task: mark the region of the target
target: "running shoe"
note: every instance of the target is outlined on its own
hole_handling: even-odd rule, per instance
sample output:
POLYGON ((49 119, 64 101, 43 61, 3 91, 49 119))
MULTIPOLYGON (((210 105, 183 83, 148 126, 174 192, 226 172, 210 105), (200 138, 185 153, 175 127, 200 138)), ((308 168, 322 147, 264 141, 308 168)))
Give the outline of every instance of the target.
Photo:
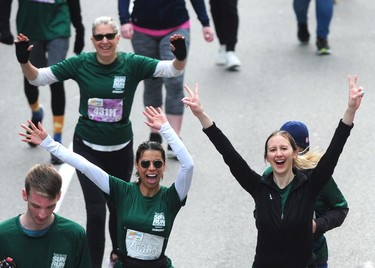
POLYGON ((176 155, 168 143, 167 152, 167 158, 169 159, 178 160, 176 155))
POLYGON ((316 43, 317 49, 317 53, 320 55, 329 55, 331 54, 331 50, 328 44, 328 42, 327 38, 319 38, 318 36, 316 43))
POLYGON ((308 29, 308 27, 306 23, 298 23, 298 29, 297 36, 299 40, 302 44, 307 44, 309 41, 310 35, 308 29))
POLYGON ((227 58, 226 65, 226 69, 230 71, 238 71, 240 66, 241 66, 241 63, 239 59, 233 51, 229 51, 227 52, 226 53, 226 60, 227 58))
MULTIPOLYGON (((31 120, 33 124, 37 127, 38 126, 38 122, 42 122, 44 114, 44 111, 42 107, 41 106, 37 112, 32 112, 32 116, 31 120)), ((36 147, 36 145, 32 143, 27 143, 32 147, 36 147)))
POLYGON ((218 54, 217 54, 215 59, 216 65, 225 65, 227 61, 226 54, 226 46, 224 45, 220 45, 219 51, 218 54))
POLYGON ((51 153, 51 158, 50 163, 54 165, 60 165, 64 163, 64 162, 57 157, 55 156, 51 153))
POLYGON ((162 136, 158 133, 150 133, 149 141, 152 141, 157 142, 161 144, 162 142, 162 136))

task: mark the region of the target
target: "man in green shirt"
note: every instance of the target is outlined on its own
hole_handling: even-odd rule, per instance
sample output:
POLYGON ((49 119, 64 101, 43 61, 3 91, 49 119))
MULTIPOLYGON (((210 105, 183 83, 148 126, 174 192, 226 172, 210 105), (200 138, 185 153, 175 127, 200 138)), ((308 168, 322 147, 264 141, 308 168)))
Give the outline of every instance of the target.
POLYGON ((41 164, 33 167, 26 176, 25 181, 25 187, 22 191, 22 197, 27 203, 27 209, 25 213, 6 220, 0 223, 0 260, 11 260, 15 263, 17 268, 38 267, 43 267, 60 268, 64 267, 75 268, 90 268, 91 264, 85 231, 83 227, 72 221, 53 213, 57 203, 61 195, 62 178, 52 165, 45 164, 41 164))

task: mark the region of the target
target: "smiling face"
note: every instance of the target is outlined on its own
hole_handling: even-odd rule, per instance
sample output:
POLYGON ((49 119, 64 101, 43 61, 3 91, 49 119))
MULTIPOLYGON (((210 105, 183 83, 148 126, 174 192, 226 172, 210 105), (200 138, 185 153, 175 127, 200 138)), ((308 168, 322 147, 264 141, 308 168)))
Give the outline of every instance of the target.
POLYGON ((117 50, 117 45, 119 41, 120 36, 111 24, 106 24, 102 23, 95 26, 93 30, 93 35, 91 38, 93 44, 96 50, 97 54, 97 58, 100 63, 105 64, 109 64, 113 62, 116 58, 117 50), (99 36, 103 40, 96 40, 93 36, 99 36), (114 34, 112 33, 117 33, 112 40, 109 34, 114 34))
POLYGON ((139 160, 137 160, 135 166, 138 172, 137 173, 139 177, 140 185, 140 189, 143 195, 148 196, 154 196, 159 191, 160 187, 160 182, 163 176, 165 169, 165 159, 163 159, 161 152, 158 150, 148 149, 150 150, 144 150, 140 156, 139 160))
POLYGON ((266 143, 265 150, 265 157, 266 161, 270 163, 274 173, 281 175, 285 175, 291 172, 294 164, 294 160, 295 160, 298 154, 298 150, 296 145, 294 141, 289 134, 283 131, 271 134, 266 143))

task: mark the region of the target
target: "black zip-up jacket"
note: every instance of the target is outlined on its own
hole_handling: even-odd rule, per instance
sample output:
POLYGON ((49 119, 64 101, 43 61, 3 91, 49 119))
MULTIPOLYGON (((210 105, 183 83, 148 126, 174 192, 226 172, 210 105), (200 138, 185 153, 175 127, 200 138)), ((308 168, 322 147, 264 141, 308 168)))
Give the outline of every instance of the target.
POLYGON ((257 268, 306 268, 311 261, 312 251, 312 222, 315 200, 318 193, 331 177, 340 155, 353 126, 346 125, 340 121, 328 148, 315 169, 308 175, 294 169, 295 175, 290 192, 286 201, 283 214, 281 211, 281 200, 278 188, 273 180, 273 172, 263 177, 254 171, 250 167, 232 145, 228 139, 215 124, 203 130, 222 156, 225 162, 229 167, 232 174, 240 184, 254 199, 257 213, 256 218, 256 226, 258 230, 256 253, 253 266, 257 268))

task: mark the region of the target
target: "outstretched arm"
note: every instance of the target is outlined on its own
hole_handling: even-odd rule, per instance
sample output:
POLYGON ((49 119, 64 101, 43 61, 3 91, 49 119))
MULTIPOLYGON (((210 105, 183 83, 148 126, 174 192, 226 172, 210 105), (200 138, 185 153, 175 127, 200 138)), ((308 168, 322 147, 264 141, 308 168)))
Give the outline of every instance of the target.
POLYGON ((110 193, 109 182, 109 175, 103 170, 97 166, 93 164, 83 157, 69 150, 61 144, 53 140, 48 134, 39 121, 38 125, 38 129, 31 121, 32 120, 27 120, 27 123, 31 126, 29 127, 23 123, 21 127, 26 130, 26 133, 19 133, 20 137, 21 136, 25 138, 21 141, 32 143, 40 146, 57 157, 62 160, 66 163, 72 166, 84 174, 95 184, 104 192, 108 194, 110 193))
POLYGON ((190 188, 192 180, 194 165, 193 160, 191 156, 182 141, 178 136, 171 126, 167 120, 166 116, 160 108, 156 109, 153 107, 147 107, 143 113, 148 119, 145 123, 150 127, 154 128, 160 131, 163 136, 171 147, 181 165, 178 171, 175 183, 175 187, 181 201, 185 199, 190 188))
POLYGON ((213 125, 213 122, 205 112, 203 106, 202 106, 199 98, 198 89, 198 84, 195 84, 195 92, 193 92, 186 84, 184 87, 187 92, 188 92, 189 96, 190 97, 183 97, 182 101, 186 107, 190 107, 190 108, 194 115, 198 118, 201 123, 202 127, 205 129, 213 125))
POLYGON ((357 87, 357 75, 354 75, 354 77, 350 76, 348 76, 349 88, 349 95, 348 106, 346 110, 342 119, 342 122, 350 126, 352 125, 354 120, 355 114, 361 104, 362 99, 365 92, 363 88, 364 87, 357 87))
POLYGON ((37 86, 42 86, 54 83, 58 81, 54 75, 49 67, 45 67, 39 69, 32 65, 29 60, 29 55, 33 47, 30 43, 28 37, 20 33, 17 37, 15 42, 17 60, 19 61, 22 70, 26 78, 32 85, 37 86))

